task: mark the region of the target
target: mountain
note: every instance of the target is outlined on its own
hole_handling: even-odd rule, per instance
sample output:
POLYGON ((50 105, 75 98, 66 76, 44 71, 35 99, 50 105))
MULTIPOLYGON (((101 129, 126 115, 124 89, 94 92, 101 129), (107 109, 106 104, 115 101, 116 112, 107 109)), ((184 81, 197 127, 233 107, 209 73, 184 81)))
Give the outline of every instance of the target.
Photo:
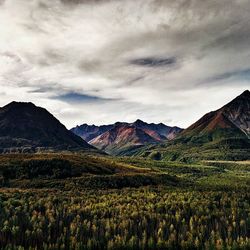
POLYGON ((167 139, 170 140, 174 139, 183 129, 180 128, 175 126, 173 127, 168 126, 162 123, 157 124, 151 123, 149 124, 138 119, 132 124, 139 128, 146 130, 153 131, 160 135, 161 135, 161 140, 167 139))
POLYGON ((151 143, 151 144, 158 143, 159 141, 141 129, 136 127, 136 126, 124 123, 117 123, 113 128, 97 137, 91 140, 89 143, 94 146, 102 150, 104 150, 108 153, 115 154, 122 154, 126 151, 131 149, 132 148, 140 146, 151 143))
POLYGON ((184 161, 209 160, 250 160, 250 92, 247 90, 230 102, 219 109, 206 114, 188 128, 184 130, 173 140, 160 145, 155 145, 144 147, 134 151, 133 155, 153 158, 157 154, 157 159, 176 160, 184 161))
POLYGON ((64 150, 87 149, 94 149, 88 143, 68 130, 51 114, 45 109, 38 107, 31 103, 13 102, 1 108, 0 109, 0 152, 32 152, 46 149, 47 150, 64 150))
POLYGON ((79 136, 86 141, 90 141, 96 137, 104 133, 112 128, 113 128, 114 125, 104 125, 100 126, 84 124, 83 125, 77 126, 71 129, 72 130, 70 131, 79 136))
POLYGON ((100 126, 90 125, 84 124, 71 129, 76 135, 80 136, 91 144, 99 149, 104 150, 109 153, 114 154, 126 154, 126 152, 144 145, 160 143, 169 140, 173 139, 182 129, 175 127, 170 127, 163 124, 162 123, 158 124, 151 123, 149 124, 140 120, 136 120, 134 123, 118 122, 114 124, 110 125, 104 125, 100 126))
POLYGON ((201 141, 204 142, 214 141, 218 139, 222 139, 236 137, 240 137, 244 138, 246 137, 250 138, 250 93, 247 89, 239 96, 221 108, 215 111, 208 113, 181 133, 180 137, 190 141, 197 142, 201 141))

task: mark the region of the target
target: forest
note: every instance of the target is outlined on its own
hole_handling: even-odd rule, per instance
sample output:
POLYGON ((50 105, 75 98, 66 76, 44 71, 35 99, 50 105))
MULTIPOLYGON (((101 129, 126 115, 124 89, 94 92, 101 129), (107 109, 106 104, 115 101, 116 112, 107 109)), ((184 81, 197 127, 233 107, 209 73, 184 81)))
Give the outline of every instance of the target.
POLYGON ((172 162, 145 160, 137 158, 116 158, 100 156, 50 154, 52 155, 31 155, 27 157, 19 154, 13 162, 13 156, 1 156, 0 172, 2 176, 2 182, 0 192, 0 249, 38 249, 82 249, 86 250, 103 249, 143 249, 148 250, 183 249, 250 249, 250 189, 249 162, 220 162, 214 161, 191 164, 172 162), (89 171, 96 165, 100 167, 94 172, 89 171))

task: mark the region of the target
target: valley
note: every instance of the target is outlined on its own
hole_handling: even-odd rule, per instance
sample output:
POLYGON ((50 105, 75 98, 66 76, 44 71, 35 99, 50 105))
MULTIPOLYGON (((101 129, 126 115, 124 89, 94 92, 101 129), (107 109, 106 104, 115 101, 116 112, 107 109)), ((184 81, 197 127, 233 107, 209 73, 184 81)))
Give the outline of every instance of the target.
POLYGON ((244 93, 220 109, 207 114, 188 128, 183 130, 177 127, 172 127, 162 124, 147 123, 139 120, 133 123, 116 123, 112 125, 97 126, 84 124, 75 128, 70 131, 46 110, 29 103, 12 103, 0 109, 0 249, 36 250, 51 249, 117 250, 138 249, 152 250, 177 249, 250 249, 250 145, 248 136, 250 91, 244 93))
POLYGON ((250 0, 57 0, 0 0, 0 250, 250 250, 250 0))

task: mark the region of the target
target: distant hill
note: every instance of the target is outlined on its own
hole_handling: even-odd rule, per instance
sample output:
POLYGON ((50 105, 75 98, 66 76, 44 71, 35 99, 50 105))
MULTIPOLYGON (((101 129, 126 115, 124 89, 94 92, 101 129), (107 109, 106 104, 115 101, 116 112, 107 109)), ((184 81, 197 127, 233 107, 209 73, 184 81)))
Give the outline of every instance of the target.
POLYGON ((137 120, 133 123, 117 122, 117 123, 110 125, 97 126, 84 124, 71 129, 71 131, 80 136, 90 143, 92 145, 100 149, 112 154, 125 154, 132 149, 140 147, 149 144, 155 144, 167 141, 177 137, 175 136, 183 130, 177 127, 170 127, 163 124, 146 123, 140 120, 137 120))
POLYGON ((205 114, 202 118, 183 131, 172 141, 159 146, 155 145, 142 148, 133 152, 134 155, 138 155, 146 157, 154 157, 156 154, 158 159, 179 160, 188 161, 186 160, 205 159, 240 160, 250 159, 250 92, 247 90, 230 102, 218 110, 205 114))
POLYGON ((88 143, 68 130, 51 114, 45 109, 38 107, 31 103, 13 102, 1 108, 0 109, 0 152, 32 152, 42 150, 65 150, 88 149, 94 149, 88 143))

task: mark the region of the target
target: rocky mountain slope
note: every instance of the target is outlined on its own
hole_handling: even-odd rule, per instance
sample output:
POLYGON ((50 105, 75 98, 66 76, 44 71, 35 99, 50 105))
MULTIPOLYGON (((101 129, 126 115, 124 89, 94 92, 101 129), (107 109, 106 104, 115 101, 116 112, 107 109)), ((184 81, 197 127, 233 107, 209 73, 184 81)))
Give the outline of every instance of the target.
POLYGON ((89 125, 84 124, 71 129, 71 131, 85 139, 92 145, 100 149, 112 154, 122 154, 126 151, 145 145, 150 144, 154 144, 164 142, 167 140, 170 140, 176 137, 176 135, 183 130, 177 127, 170 127, 163 124, 146 123, 140 120, 137 120, 133 123, 118 122, 112 125, 105 125, 101 126, 89 125))
POLYGON ((132 125, 119 123, 121 124, 116 124, 112 129, 104 133, 90 141, 89 143, 94 146, 111 154, 119 154, 123 152, 132 148, 148 144, 152 144, 157 143, 160 141, 156 139, 157 135, 153 135, 155 136, 155 138, 144 131, 143 130, 132 125))
POLYGON ((221 108, 215 111, 208 113, 180 134, 180 138, 185 138, 191 141, 213 141, 221 138, 240 137, 248 137, 249 139, 250 133, 250 91, 246 90, 239 96, 221 108))
POLYGON ((79 126, 77 126, 71 129, 72 130, 70 131, 79 136, 86 141, 90 141, 96 137, 104 133, 112 128, 113 128, 114 125, 105 125, 99 126, 93 125, 83 124, 79 126))

